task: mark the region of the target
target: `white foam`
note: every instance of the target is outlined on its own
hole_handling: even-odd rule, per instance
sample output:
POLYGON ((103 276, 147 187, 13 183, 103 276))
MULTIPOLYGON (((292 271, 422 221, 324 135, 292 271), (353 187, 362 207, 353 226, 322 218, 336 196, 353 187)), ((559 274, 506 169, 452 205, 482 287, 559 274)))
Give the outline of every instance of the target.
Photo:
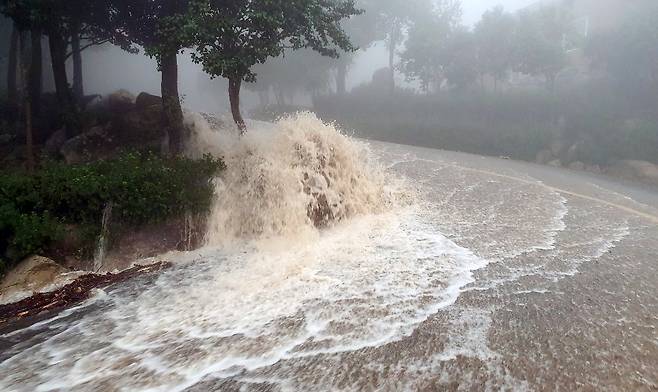
MULTIPOLYGON (((386 344, 410 334, 418 324, 440 309, 454 303, 462 287, 472 281, 472 271, 487 263, 450 241, 423 222, 415 208, 408 207, 391 213, 358 217, 321 233, 314 244, 304 244, 285 250, 263 252, 256 248, 241 252, 228 253, 216 250, 210 255, 162 275, 153 287, 136 298, 115 298, 115 303, 109 310, 84 316, 66 331, 43 343, 28 349, 0 365, 6 375, 32 368, 44 369, 26 385, 46 390, 70 387, 111 377, 114 385, 137 390, 134 378, 116 375, 117 364, 130 360, 145 374, 158 374, 149 379, 149 388, 156 390, 178 390, 195 383, 210 374, 227 376, 273 364, 283 359, 349 351, 386 344), (176 351, 189 349, 203 354, 182 358, 176 351), (53 358, 45 364, 34 358, 53 358), (68 358, 86 359, 71 362, 68 358)), ((10 377, 0 377, 0 386, 9 389, 17 386, 10 377)))

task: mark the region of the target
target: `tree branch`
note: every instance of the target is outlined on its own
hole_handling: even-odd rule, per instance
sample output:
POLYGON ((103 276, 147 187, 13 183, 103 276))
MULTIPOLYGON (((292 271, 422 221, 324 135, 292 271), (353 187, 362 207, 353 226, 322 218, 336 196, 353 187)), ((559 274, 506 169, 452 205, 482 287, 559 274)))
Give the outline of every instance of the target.
MULTIPOLYGON (((81 52, 88 48, 92 46, 100 45, 110 42, 110 40, 108 39, 103 39, 105 40, 93 41, 81 47, 79 51, 81 52)), ((65 57, 65 59, 67 59, 74 54, 72 50, 71 52, 67 53, 65 57)))

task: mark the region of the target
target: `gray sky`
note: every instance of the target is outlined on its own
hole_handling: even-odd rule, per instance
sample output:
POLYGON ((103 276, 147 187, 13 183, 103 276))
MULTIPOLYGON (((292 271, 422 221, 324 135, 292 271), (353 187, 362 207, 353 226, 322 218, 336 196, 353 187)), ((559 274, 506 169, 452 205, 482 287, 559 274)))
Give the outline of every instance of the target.
POLYGON ((474 25, 485 11, 498 5, 502 5, 507 11, 515 11, 521 8, 537 1, 538 0, 462 0, 463 16, 464 23, 470 26, 474 25))

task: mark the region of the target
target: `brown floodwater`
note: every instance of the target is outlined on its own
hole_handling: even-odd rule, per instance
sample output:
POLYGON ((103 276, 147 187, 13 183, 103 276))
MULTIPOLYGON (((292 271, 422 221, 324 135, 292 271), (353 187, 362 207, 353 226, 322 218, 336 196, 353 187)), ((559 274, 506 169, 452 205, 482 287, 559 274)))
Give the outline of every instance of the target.
POLYGON ((99 293, 86 303, 37 324, 0 335, 0 391, 94 391, 98 390, 161 391, 285 391, 310 390, 383 391, 577 390, 590 391, 654 391, 658 389, 658 191, 597 176, 500 159, 373 142, 370 148, 390 178, 396 178, 392 193, 404 189, 409 198, 380 212, 355 216, 314 235, 306 233, 239 248, 215 247, 175 255, 175 267, 154 279, 140 279, 99 293))

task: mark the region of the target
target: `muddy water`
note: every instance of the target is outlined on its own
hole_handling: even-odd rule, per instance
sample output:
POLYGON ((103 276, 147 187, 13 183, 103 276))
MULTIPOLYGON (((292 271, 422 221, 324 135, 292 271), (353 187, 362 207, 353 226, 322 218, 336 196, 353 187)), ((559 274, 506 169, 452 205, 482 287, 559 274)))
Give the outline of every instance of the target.
POLYGON ((375 212, 356 214, 321 232, 287 233, 294 241, 271 239, 235 247, 218 246, 175 256, 176 267, 153 280, 141 280, 97 294, 89 303, 31 327, 0 336, 0 391, 97 390, 202 391, 213 390, 595 390, 656 390, 658 381, 658 197, 654 191, 630 187, 593 177, 513 162, 373 142, 371 149, 389 177, 399 179, 410 199, 375 212))

